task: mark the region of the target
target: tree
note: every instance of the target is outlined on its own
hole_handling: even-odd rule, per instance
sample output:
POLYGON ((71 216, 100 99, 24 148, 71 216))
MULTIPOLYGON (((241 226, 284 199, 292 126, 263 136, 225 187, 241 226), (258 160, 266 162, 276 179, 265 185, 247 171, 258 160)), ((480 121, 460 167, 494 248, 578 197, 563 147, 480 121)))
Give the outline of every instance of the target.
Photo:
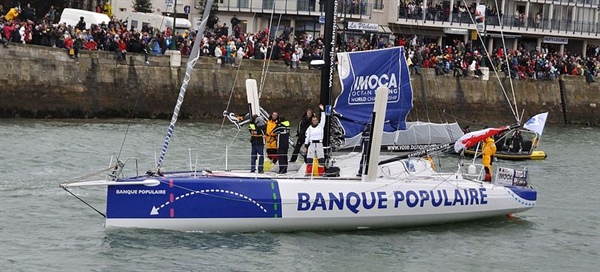
POLYGON ((133 8, 136 12, 151 13, 152 13, 153 8, 152 5, 151 0, 134 0, 133 3, 133 8))

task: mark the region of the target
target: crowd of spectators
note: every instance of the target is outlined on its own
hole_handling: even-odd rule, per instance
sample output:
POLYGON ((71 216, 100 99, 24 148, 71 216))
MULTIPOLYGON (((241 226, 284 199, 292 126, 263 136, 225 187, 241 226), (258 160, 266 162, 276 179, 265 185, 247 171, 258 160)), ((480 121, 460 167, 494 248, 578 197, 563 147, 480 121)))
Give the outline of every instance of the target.
MULTIPOLYGON (((419 68, 434 68, 436 75, 455 76, 468 76, 477 77, 481 75, 480 66, 487 66, 491 73, 495 71, 515 79, 554 80, 560 75, 584 76, 587 82, 594 82, 596 77, 600 75, 600 47, 591 45, 586 48, 586 58, 576 54, 565 53, 561 54, 543 44, 539 50, 526 50, 522 44, 515 50, 506 51, 502 46, 487 52, 476 46, 462 41, 454 40, 453 44, 442 47, 434 43, 426 45, 412 44, 408 47, 411 62, 417 72, 419 68)), ((397 45, 402 45, 402 39, 397 45)))
MULTIPOLYGON (((521 45, 515 50, 506 51, 502 46, 485 53, 480 47, 456 39, 448 45, 440 46, 436 43, 427 43, 417 36, 404 37, 392 34, 387 37, 371 34, 347 38, 339 31, 337 37, 337 51, 361 51, 396 46, 406 46, 408 61, 415 73, 420 74, 421 68, 433 68, 437 75, 477 77, 481 75, 480 67, 485 66, 516 79, 535 79, 552 80, 563 74, 585 76, 588 82, 593 82, 600 72, 600 48, 596 46, 588 46, 585 57, 567 53, 561 54, 543 45, 539 50, 527 50, 521 45)), ((125 60, 127 52, 144 54, 146 58, 150 55, 162 55, 168 50, 178 50, 185 56, 190 54, 196 33, 192 31, 179 32, 174 33, 169 29, 162 31, 146 25, 141 29, 128 29, 124 22, 116 19, 97 25, 88 25, 84 18, 75 26, 58 23, 58 12, 52 7, 42 19, 35 20, 35 11, 28 7, 23 10, 14 8, 7 12, 0 5, 0 12, 7 15, 0 19, 1 38, 4 45, 8 47, 8 42, 32 44, 62 48, 73 58, 77 58, 80 50, 101 50, 115 52, 115 58, 125 60)), ((223 65, 238 66, 243 58, 281 60, 290 68, 308 67, 304 64, 316 59, 322 59, 323 36, 313 37, 307 34, 296 36, 293 27, 285 27, 281 34, 275 37, 267 28, 252 34, 243 32, 240 20, 233 16, 230 22, 232 29, 231 33, 227 23, 217 22, 206 30, 202 39, 201 55, 218 58, 223 65)))

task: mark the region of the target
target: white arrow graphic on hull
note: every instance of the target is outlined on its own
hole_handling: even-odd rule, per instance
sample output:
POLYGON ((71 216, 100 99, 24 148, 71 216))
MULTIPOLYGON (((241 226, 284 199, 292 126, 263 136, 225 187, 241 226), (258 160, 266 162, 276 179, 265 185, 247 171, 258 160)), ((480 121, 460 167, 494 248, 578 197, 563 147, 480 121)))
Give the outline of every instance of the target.
MULTIPOLYGON (((227 190, 217 189, 206 189, 204 190, 194 191, 179 196, 175 198, 173 202, 174 202, 183 198, 189 196, 196 194, 217 193, 221 193, 230 194, 240 198, 242 198, 252 203, 262 210, 265 214, 267 211, 265 208, 253 199, 247 196, 240 193, 227 190)), ((150 215, 158 215, 161 208, 162 209, 172 203, 168 201, 158 206, 153 206, 151 210, 150 215)))

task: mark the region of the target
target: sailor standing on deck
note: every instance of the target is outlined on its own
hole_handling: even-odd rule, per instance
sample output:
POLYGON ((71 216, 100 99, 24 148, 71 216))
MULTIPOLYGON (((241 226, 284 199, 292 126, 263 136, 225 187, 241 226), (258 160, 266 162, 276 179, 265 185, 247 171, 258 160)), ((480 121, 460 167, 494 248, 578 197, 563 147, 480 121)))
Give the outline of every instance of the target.
POLYGON ((273 164, 276 164, 278 160, 278 134, 275 133, 274 130, 279 124, 280 120, 277 112, 273 112, 271 116, 267 121, 266 130, 265 132, 266 150, 268 158, 272 161, 273 164))
POLYGON ((266 128, 266 122, 263 117, 258 115, 254 115, 251 122, 248 126, 249 131, 251 135, 251 139, 250 140, 252 149, 251 150, 251 171, 253 174, 256 170, 256 162, 257 156, 259 160, 258 165, 258 172, 263 174, 264 160, 264 150, 265 146, 264 135, 266 128))
MULTIPOLYGON (((311 109, 307 109, 300 122, 297 129, 296 135, 298 138, 294 147, 290 161, 291 162, 295 162, 300 152, 301 147, 305 144, 306 136, 306 131, 312 122, 313 112, 311 109)), ((304 154, 303 158, 306 163, 306 154, 304 154)))
POLYGON ((363 167, 369 152, 370 133, 371 131, 371 123, 368 123, 365 127, 361 135, 361 144, 362 150, 360 163, 359 168, 357 175, 358 177, 362 176, 363 172, 363 167))
POLYGON ((278 135, 277 139, 277 143, 279 160, 279 174, 283 174, 287 173, 288 165, 288 151, 290 144, 289 145, 290 130, 289 125, 290 127, 290 122, 283 117, 281 117, 278 126, 272 132, 278 135))
POLYGON ((305 134, 306 136, 305 141, 305 145, 308 148, 307 153, 307 159, 317 157, 321 163, 324 163, 323 139, 324 133, 325 117, 324 106, 320 103, 319 107, 321 110, 320 122, 315 115, 312 117, 311 124, 307 129, 305 134))
POLYGON ((497 150, 495 143, 492 137, 489 137, 484 140, 482 148, 482 163, 485 169, 485 176, 484 180, 487 181, 491 182, 492 172, 491 163, 492 165, 492 156, 494 156, 497 150))

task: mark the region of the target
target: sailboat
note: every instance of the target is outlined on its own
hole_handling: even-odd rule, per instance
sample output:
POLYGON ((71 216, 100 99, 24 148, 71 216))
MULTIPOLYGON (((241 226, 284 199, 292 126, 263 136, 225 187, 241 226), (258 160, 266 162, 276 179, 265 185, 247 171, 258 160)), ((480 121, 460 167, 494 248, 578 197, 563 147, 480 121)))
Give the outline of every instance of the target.
MULTIPOLYGON (((326 121, 324 143, 326 150, 328 168, 338 167, 339 173, 335 177, 323 176, 313 172, 306 173, 305 166, 296 172, 283 175, 272 173, 257 173, 214 170, 167 172, 161 169, 179 110, 185 94, 185 86, 190 78, 186 75, 156 168, 142 175, 124 176, 122 171, 129 165, 118 159, 113 161, 105 179, 60 184, 62 188, 78 198, 70 189, 75 187, 94 186, 106 187, 106 193, 105 228, 146 228, 188 231, 229 232, 336 230, 376 229, 449 223, 507 215, 526 211, 536 206, 537 192, 528 183, 528 171, 497 167, 495 179, 491 182, 485 182, 481 165, 458 163, 456 171, 438 172, 430 161, 419 157, 396 157, 381 159, 379 148, 367 148, 362 176, 356 177, 360 157, 354 156, 336 156, 330 152, 330 124, 333 113, 331 109, 332 68, 335 39, 336 1, 326 1, 326 33, 335 33, 326 36, 321 101, 325 106, 326 121)), ((385 61, 376 64, 390 67, 368 76, 370 84, 363 93, 352 96, 357 102, 365 99, 371 124, 370 147, 381 145, 383 133, 394 119, 394 126, 405 127, 406 115, 412 106, 412 93, 399 82, 393 85, 391 79, 407 73, 403 48, 374 52, 385 61), (401 99, 403 107, 387 109, 389 103, 401 99), (400 113, 400 117, 393 116, 392 112, 400 113)), ((476 142, 466 138, 461 148, 467 148, 476 142)), ((197 57, 197 47, 197 41, 191 55, 197 57)), ((193 66, 195 58, 191 58, 188 70, 193 66)), ((493 132, 502 131, 509 127, 503 127, 493 132)), ((204 19, 199 32, 203 31, 204 19)), ((203 18, 209 17, 206 11, 203 18)))
MULTIPOLYGON (((513 160, 543 160, 548 156, 543 150, 537 150, 538 145, 541 138, 547 117, 548 111, 534 116, 524 124, 522 129, 518 130, 513 130, 498 138, 496 144, 499 148, 495 155, 498 159, 513 160)), ((465 154, 472 156, 477 152, 471 149, 465 150, 465 154)))

